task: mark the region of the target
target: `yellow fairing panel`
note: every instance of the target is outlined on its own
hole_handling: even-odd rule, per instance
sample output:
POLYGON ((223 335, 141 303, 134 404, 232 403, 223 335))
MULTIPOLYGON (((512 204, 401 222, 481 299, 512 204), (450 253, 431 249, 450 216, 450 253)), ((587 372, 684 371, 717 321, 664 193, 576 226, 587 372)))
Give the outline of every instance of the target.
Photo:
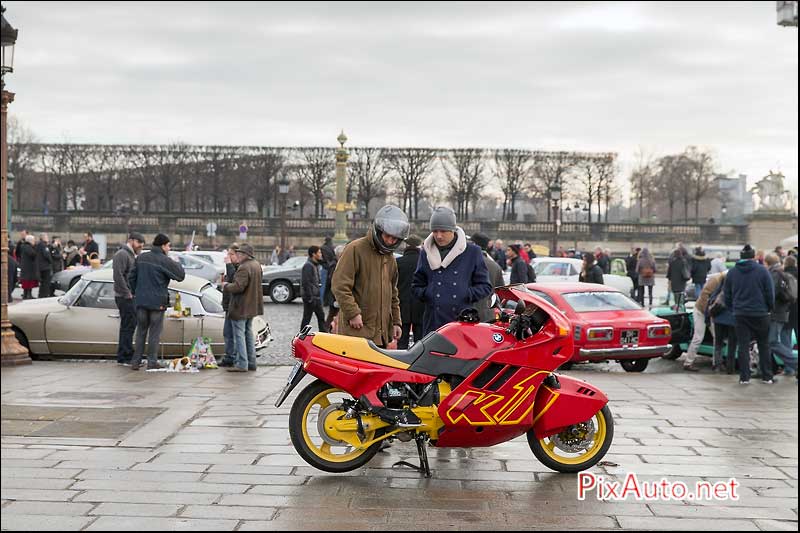
POLYGON ((369 346, 367 339, 354 337, 322 333, 314 333, 312 343, 316 346, 328 352, 348 358, 367 362, 379 365, 405 370, 409 368, 408 364, 402 362, 391 358, 375 350, 369 346))

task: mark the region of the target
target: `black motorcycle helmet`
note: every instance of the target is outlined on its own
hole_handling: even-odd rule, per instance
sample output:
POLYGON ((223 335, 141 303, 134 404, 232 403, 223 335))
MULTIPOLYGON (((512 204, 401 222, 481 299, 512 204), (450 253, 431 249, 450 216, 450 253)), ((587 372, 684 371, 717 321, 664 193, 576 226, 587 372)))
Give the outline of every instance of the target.
POLYGON ((381 254, 390 254, 397 250, 400 245, 409 235, 410 227, 406 214, 399 208, 393 205, 386 205, 377 212, 374 219, 371 233, 374 246, 381 254), (383 242, 382 235, 384 233, 399 239, 394 245, 388 246, 383 242))

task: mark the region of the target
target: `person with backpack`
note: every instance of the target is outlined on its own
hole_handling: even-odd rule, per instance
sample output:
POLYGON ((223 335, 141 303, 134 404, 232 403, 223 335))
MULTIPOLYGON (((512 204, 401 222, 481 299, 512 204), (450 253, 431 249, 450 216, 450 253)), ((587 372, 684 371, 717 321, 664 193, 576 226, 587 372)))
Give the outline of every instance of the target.
POLYGON ((729 375, 735 372, 737 359, 736 355, 738 346, 734 318, 731 310, 725 307, 724 298, 724 287, 727 274, 727 270, 710 277, 706 284, 712 283, 712 279, 719 279, 717 288, 711 292, 706 309, 707 320, 711 322, 713 330, 714 343, 712 365, 712 371, 726 371, 729 375), (722 345, 726 343, 726 352, 725 365, 722 364, 722 345))
MULTIPOLYGON (((697 298, 692 315, 693 331, 693 336, 686 353, 684 363, 684 370, 693 372, 700 371, 694 364, 700 346, 706 333, 707 327, 707 323, 708 307, 711 302, 710 297, 722 284, 723 278, 718 274, 707 279, 697 298)), ((717 367, 720 361, 717 361, 711 365, 717 367)), ((708 322, 709 330, 711 325, 708 322)))
POLYGON ((791 306, 796 306, 797 298, 797 282, 795 278, 783 271, 779 256, 775 253, 769 253, 765 258, 765 263, 773 280, 775 291, 775 305, 770 316, 769 337, 769 343, 770 353, 775 353, 784 361, 783 375, 788 376, 795 376, 797 369, 797 358, 792 352, 791 334, 792 328, 789 322, 789 310, 791 306))
POLYGON ((764 384, 773 384, 772 359, 769 347, 770 315, 774 309, 775 299, 774 283, 770 274, 765 267, 755 261, 755 250, 747 243, 740 253, 740 259, 728 272, 725 285, 725 306, 731 309, 735 320, 736 333, 739 346, 739 368, 741 385, 749 385, 751 374, 749 360, 749 347, 751 340, 756 339, 759 353, 759 364, 761 379, 764 384))
POLYGON ((637 300, 640 305, 644 306, 645 288, 647 288, 649 295, 649 306, 652 307, 653 303, 653 289, 655 284, 656 264, 654 259, 648 248, 644 247, 639 253, 636 264, 636 272, 638 276, 637 293, 637 300))

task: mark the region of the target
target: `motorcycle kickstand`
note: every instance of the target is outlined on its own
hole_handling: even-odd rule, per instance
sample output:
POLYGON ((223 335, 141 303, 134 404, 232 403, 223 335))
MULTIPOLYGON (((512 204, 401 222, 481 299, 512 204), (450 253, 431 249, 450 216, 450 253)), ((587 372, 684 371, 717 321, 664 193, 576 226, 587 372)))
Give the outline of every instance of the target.
POLYGON ((403 466, 411 468, 422 474, 427 478, 431 478, 431 473, 428 460, 427 451, 425 445, 425 439, 424 435, 419 435, 415 438, 420 461, 419 467, 406 461, 400 461, 393 464, 392 467, 403 466))

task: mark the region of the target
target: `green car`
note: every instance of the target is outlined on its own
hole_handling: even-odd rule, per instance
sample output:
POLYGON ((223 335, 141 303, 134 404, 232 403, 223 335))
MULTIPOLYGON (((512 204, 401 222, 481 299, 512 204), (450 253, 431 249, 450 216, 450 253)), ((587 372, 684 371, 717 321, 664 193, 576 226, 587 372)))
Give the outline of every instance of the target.
MULTIPOLYGON (((673 348, 661 357, 672 360, 677 359, 687 350, 693 336, 693 315, 691 307, 686 311, 677 312, 670 307, 653 307, 650 312, 669 321, 672 329, 671 343, 673 348)), ((706 327, 706 332, 697 354, 713 357, 713 339, 710 329, 706 327)), ((758 349, 754 341, 750 346, 750 359, 752 368, 758 368, 758 349)), ((797 358, 797 340, 793 330, 792 337, 793 355, 797 358)), ((781 368, 785 365, 779 355, 773 354, 775 364, 781 368)), ((727 344, 722 351, 723 360, 727 355, 727 344)))

